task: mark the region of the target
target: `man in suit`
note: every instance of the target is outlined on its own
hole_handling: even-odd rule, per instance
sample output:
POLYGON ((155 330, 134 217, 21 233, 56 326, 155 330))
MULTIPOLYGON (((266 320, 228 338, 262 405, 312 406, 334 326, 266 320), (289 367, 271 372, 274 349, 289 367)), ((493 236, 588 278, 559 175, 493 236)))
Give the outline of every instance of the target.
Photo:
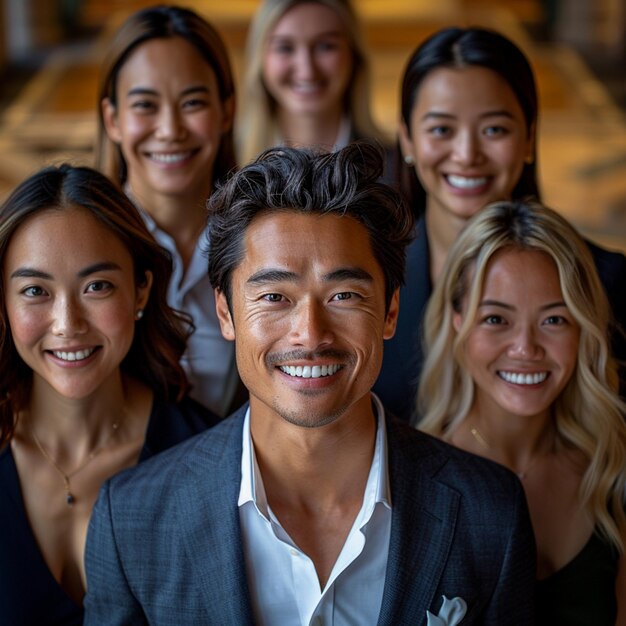
POLYGON ((86 552, 87 584, 86 625, 112 624, 339 625, 456 624, 463 616, 463 624, 529 624, 533 622, 534 543, 522 488, 516 477, 505 468, 456 449, 416 431, 389 416, 370 390, 381 367, 383 340, 393 335, 399 307, 398 295, 412 220, 408 211, 391 189, 378 182, 383 157, 373 145, 356 143, 330 156, 284 148, 271 150, 235 174, 211 199, 209 276, 216 291, 217 309, 224 337, 235 341, 238 368, 251 402, 212 430, 109 481, 101 492, 90 524, 86 552))

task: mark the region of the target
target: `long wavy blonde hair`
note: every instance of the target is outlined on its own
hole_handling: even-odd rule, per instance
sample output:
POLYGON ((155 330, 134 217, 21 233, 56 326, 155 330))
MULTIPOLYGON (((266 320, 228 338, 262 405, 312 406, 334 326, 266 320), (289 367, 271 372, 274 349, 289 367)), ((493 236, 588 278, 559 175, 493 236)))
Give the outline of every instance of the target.
POLYGON ((370 65, 359 21, 349 0, 263 0, 250 25, 245 57, 245 73, 242 86, 241 106, 238 113, 236 128, 236 144, 240 163, 244 164, 253 160, 264 150, 273 146, 278 132, 274 102, 263 82, 263 59, 268 38, 276 24, 288 10, 300 4, 315 3, 328 7, 338 15, 344 27, 352 53, 353 73, 344 98, 345 111, 350 117, 353 131, 357 136, 385 140, 384 134, 379 130, 372 117, 370 103, 370 65))
POLYGON ((592 516, 599 531, 623 553, 625 549, 626 519, 624 508, 626 501, 626 408, 617 393, 618 381, 616 364, 610 355, 608 338, 611 321, 608 302, 588 247, 575 229, 555 211, 534 202, 499 202, 486 207, 469 222, 449 252, 442 276, 437 284, 427 307, 424 323, 425 361, 418 392, 419 428, 447 440, 469 412, 474 398, 474 382, 462 365, 462 355, 467 337, 474 325, 488 264, 493 255, 504 248, 541 251, 549 255, 557 267, 564 300, 580 329, 577 364, 570 380, 552 407, 557 439, 563 445, 581 452, 588 463, 580 485, 580 500, 592 516), (461 328, 456 333, 452 317, 461 310, 461 302, 465 303, 466 310, 461 328))

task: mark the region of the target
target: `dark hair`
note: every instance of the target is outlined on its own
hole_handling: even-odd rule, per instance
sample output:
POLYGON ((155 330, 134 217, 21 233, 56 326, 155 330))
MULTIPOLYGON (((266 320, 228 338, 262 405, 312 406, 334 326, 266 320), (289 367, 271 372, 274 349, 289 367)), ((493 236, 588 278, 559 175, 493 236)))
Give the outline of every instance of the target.
POLYGON ((379 145, 359 140, 334 153, 321 154, 309 149, 274 148, 264 151, 256 160, 236 173, 212 195, 209 201, 209 277, 214 288, 220 289, 226 296, 230 305, 232 273, 241 261, 244 253, 243 242, 245 231, 256 216, 262 213, 281 211, 294 211, 315 214, 330 214, 352 217, 367 229, 373 252, 384 274, 387 307, 395 290, 403 284, 406 246, 410 240, 413 224, 412 215, 399 194, 388 186, 377 181, 381 175, 383 167, 383 154, 379 145))
MULTIPOLYGON (((113 106, 117 106, 117 79, 121 69, 131 53, 144 42, 154 39, 179 37, 192 44, 215 72, 221 103, 234 96, 235 87, 227 51, 222 39, 214 28, 205 20, 192 10, 175 6, 156 6, 141 10, 130 16, 117 31, 112 40, 102 62, 99 89, 99 104, 107 97, 113 106)), ((102 109, 99 106, 98 133, 96 149, 96 166, 122 186, 127 180, 127 166, 119 147, 108 138, 104 124, 102 109)), ((222 135, 215 163, 214 180, 220 180, 236 165, 232 128, 222 135)))
MULTIPOLYGON (((92 169, 64 164, 59 167, 48 167, 31 176, 18 186, 0 208, 0 268, 4 265, 5 254, 12 237, 24 222, 39 213, 77 208, 85 210, 118 237, 132 256, 136 283, 145 284, 147 270, 153 274, 152 288, 141 321, 137 323, 131 347, 120 366, 123 372, 141 381, 166 398, 182 396, 188 387, 187 379, 179 361, 186 347, 186 341, 191 325, 188 317, 170 308, 166 302, 167 289, 172 271, 171 257, 151 236, 136 208, 116 186, 103 175, 92 169)), ((12 436, 15 424, 15 414, 27 403, 31 386, 32 372, 17 353, 7 318, 5 288, 0 270, 0 446, 12 436)))
MULTIPOLYGON (((509 39, 494 31, 477 27, 465 28, 452 27, 438 31, 420 45, 409 59, 403 76, 401 95, 401 117, 410 133, 411 114, 422 82, 431 71, 444 67, 459 68, 470 66, 480 66, 494 71, 510 86, 518 101, 523 112, 529 133, 536 127, 538 112, 538 101, 536 85, 532 67, 523 52, 509 39)), ((399 161, 400 186, 413 208, 422 211, 425 206, 426 193, 416 175, 413 167, 408 168, 399 161)), ((536 152, 531 163, 525 162, 521 176, 513 191, 512 198, 540 197, 536 171, 536 152)))

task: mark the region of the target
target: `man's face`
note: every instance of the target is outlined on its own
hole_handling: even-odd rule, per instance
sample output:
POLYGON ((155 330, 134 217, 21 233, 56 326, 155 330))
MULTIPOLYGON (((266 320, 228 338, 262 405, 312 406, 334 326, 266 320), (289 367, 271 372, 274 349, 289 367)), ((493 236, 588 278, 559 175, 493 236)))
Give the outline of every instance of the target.
POLYGON ((389 310, 385 313, 385 284, 383 272, 373 254, 366 229, 353 218, 303 214, 293 210, 263 214, 255 218, 244 235, 244 258, 232 275, 232 318, 223 294, 217 293, 217 307, 224 337, 236 340, 237 363, 242 380, 250 392, 251 412, 255 419, 281 419, 302 427, 320 427, 364 409, 371 412, 369 392, 380 370, 384 339, 393 337, 398 311, 398 293, 394 294, 389 310))

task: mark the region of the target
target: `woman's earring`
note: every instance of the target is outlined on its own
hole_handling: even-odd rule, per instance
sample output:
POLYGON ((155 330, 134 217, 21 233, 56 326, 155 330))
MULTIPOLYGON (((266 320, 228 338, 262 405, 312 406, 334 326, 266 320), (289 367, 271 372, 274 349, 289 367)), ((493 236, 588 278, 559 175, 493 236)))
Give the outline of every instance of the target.
POLYGON ((144 312, 142 309, 138 309, 136 312, 135 317, 136 320, 141 320, 144 314, 144 312))
POLYGON ((404 161, 406 165, 411 167, 415 165, 415 160, 413 156, 409 155, 405 155, 404 157, 404 161))

